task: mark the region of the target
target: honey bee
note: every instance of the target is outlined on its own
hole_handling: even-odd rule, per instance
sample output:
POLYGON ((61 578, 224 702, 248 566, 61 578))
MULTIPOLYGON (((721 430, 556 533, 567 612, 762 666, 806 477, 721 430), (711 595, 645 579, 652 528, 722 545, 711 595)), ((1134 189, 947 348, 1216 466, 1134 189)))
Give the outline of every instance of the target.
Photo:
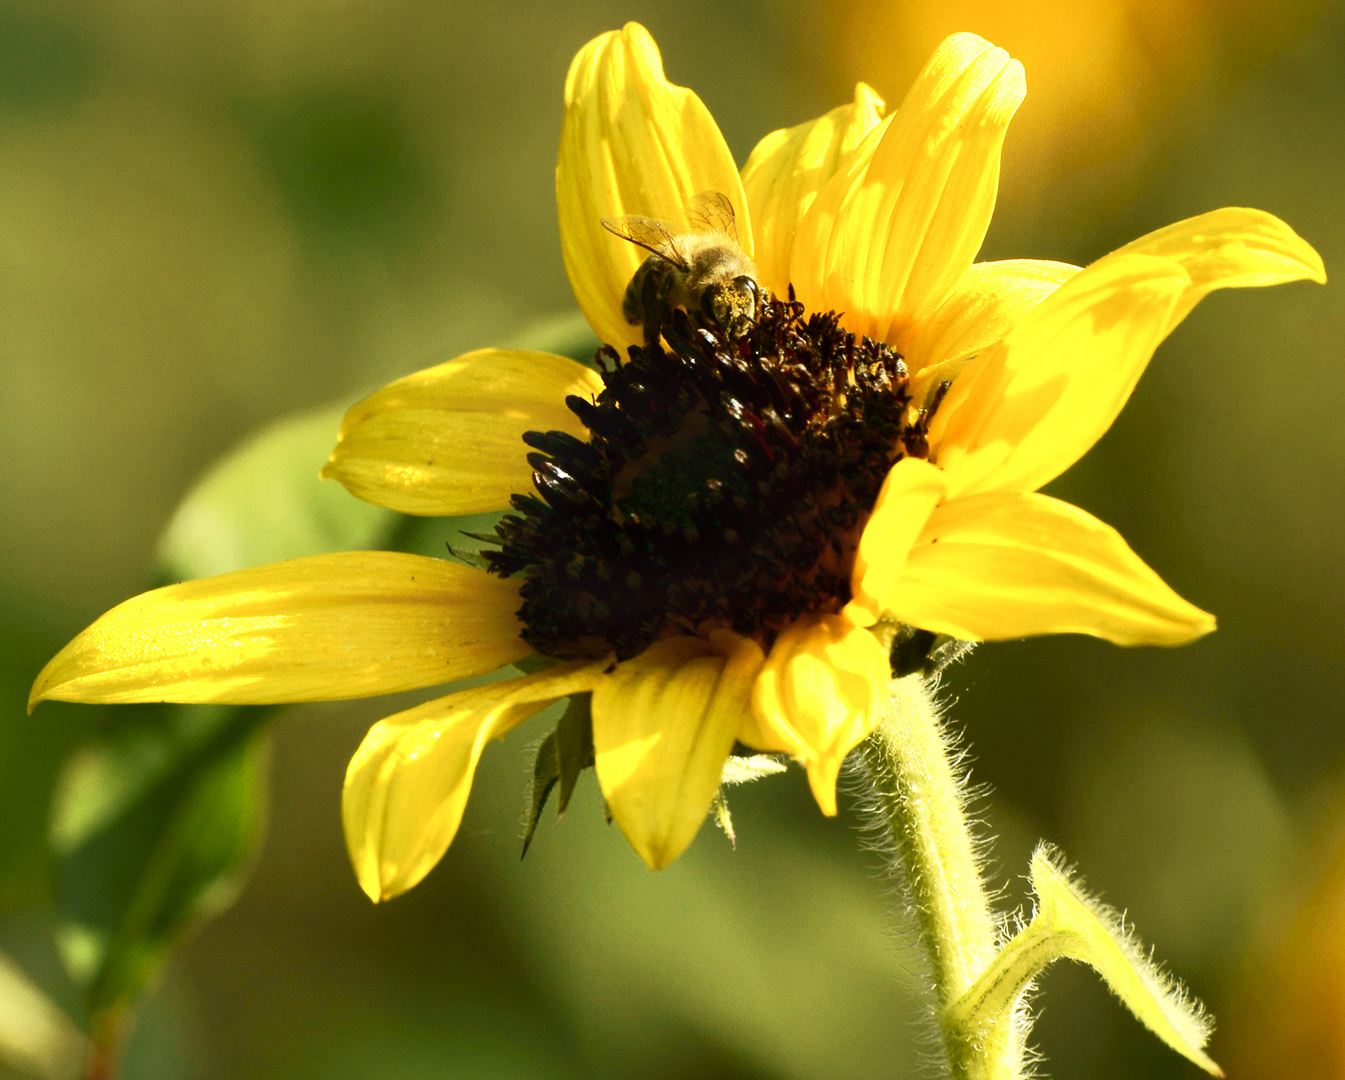
POLYGON ((735 211, 728 197, 715 191, 698 194, 685 210, 691 230, 682 233, 661 220, 640 216, 601 219, 604 227, 612 233, 651 252, 628 283, 623 300, 623 312, 630 325, 642 325, 646 347, 657 343, 664 328, 670 325, 674 310, 681 309, 697 322, 722 331, 734 340, 745 336, 754 325, 769 294, 756 280, 756 267, 738 246, 735 211))

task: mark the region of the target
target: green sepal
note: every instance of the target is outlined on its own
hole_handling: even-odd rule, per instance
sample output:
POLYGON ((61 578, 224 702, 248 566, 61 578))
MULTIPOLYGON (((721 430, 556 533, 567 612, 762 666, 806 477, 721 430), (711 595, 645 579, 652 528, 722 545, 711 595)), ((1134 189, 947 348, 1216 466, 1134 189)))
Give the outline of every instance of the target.
POLYGON ((486 570, 488 565, 485 559, 475 551, 461 547, 456 547, 451 544, 446 544, 448 552, 453 558, 466 565, 481 570, 486 570))
POLYGON ((731 847, 736 851, 736 833, 734 829, 729 808, 722 787, 715 794, 711 806, 711 814, 717 826, 722 830, 729 842, 731 847))
POLYGON ((727 758, 721 771, 721 786, 731 786, 751 782, 787 771, 787 758, 781 754, 769 754, 748 750, 746 754, 741 755, 734 753, 727 758))
POLYGON ((463 536, 476 541, 483 547, 487 547, 498 548, 502 546, 502 542, 498 534, 463 530, 459 530, 463 536))
POLYGON ((592 731, 591 694, 572 695, 556 727, 539 746, 534 765, 531 792, 531 806, 521 852, 525 856, 535 834, 542 811, 553 789, 559 785, 557 815, 565 812, 578 779, 584 769, 592 767, 595 762, 592 731))
POLYGON ((525 675, 534 674, 552 667, 556 665, 557 661, 540 653, 534 652, 514 662, 512 666, 525 675))
POLYGON ((1092 966, 1131 1013, 1171 1048, 1216 1077, 1224 1074, 1203 1050, 1213 1029, 1209 1016, 1178 982, 1149 960, 1117 912, 1084 893, 1050 845, 1040 844, 1032 857, 1030 878, 1038 906, 1029 924, 1007 943, 969 990, 946 1010, 945 1026, 969 1044, 980 1044, 1006 1036, 1013 1024, 1014 1013, 1026 990, 1045 967, 1058 958, 1072 959, 1092 966))
POLYGON ((531 789, 531 806, 522 843, 521 858, 525 857, 533 839, 539 822, 541 813, 550 795, 560 778, 560 761, 557 749, 557 731, 551 731, 539 746, 534 765, 531 789))
POLYGON ((721 771, 721 785, 713 799, 710 812, 716 824, 724 833, 732 848, 736 849, 736 835, 724 788, 753 781, 785 772, 788 767, 784 755, 760 753, 735 742, 734 750, 726 760, 721 771))
POLYGON ((560 771, 560 788, 558 796, 558 814, 564 814, 578 779, 583 771, 596 765, 592 727, 591 694, 583 693, 571 697, 556 729, 560 771))
POLYGON ((917 673, 927 678, 937 674, 950 664, 966 657, 976 647, 974 643, 904 624, 897 624, 890 648, 890 664, 893 677, 900 679, 917 673))

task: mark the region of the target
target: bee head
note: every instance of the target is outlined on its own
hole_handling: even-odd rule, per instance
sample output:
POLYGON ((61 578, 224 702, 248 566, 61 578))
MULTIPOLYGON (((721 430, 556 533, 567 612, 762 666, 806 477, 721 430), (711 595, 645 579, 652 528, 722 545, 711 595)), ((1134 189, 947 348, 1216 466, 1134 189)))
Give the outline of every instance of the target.
POLYGON ((701 304, 703 314, 714 324, 726 332, 730 338, 737 339, 745 336, 756 322, 761 299, 759 286, 751 276, 741 275, 729 281, 719 281, 704 291, 701 304))

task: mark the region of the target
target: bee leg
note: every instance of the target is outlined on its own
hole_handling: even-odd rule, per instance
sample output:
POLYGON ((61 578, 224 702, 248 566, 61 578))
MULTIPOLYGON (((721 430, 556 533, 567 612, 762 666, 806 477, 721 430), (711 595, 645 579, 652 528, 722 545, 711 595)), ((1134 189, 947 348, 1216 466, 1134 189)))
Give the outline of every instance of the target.
POLYGON ((752 316, 754 320, 760 317, 763 311, 763 290, 755 279, 749 276, 742 276, 735 280, 750 292, 752 299, 752 316))
POLYGON ((670 269, 657 283, 657 288, 646 308, 646 342, 651 345, 657 343, 663 330, 671 326, 674 307, 673 294, 679 284, 676 271, 670 269))
POLYGON ((651 272, 646 277, 642 293, 642 301, 644 316, 644 341, 647 348, 658 344, 662 330, 669 314, 665 295, 668 290, 670 274, 657 275, 651 272))
POLYGON ((632 325, 640 325, 644 320, 646 308, 644 297, 653 260, 651 258, 645 260, 636 271, 627 286, 623 299, 622 310, 627 322, 632 325))

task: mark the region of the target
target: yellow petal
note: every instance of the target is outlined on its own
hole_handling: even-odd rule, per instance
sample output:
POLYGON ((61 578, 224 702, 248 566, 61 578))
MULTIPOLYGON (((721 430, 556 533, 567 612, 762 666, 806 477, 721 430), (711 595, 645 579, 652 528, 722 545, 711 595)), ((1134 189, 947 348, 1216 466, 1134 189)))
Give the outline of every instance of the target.
POLYGON ((836 815, 835 786, 844 757, 874 729, 891 678, 888 654, 872 634, 839 615, 804 615, 778 636, 753 689, 752 708, 764 744, 757 749, 788 752, 806 767, 814 797, 824 814, 836 815))
POLYGON ((344 418, 336 446, 321 475, 334 478, 360 499, 407 514, 438 516, 464 515, 508 508, 511 494, 531 491, 531 470, 521 438, 524 431, 560 430, 586 440, 588 431, 564 404, 569 393, 588 400, 602 390, 599 374, 565 357, 535 352, 488 349, 472 352, 393 382, 351 408, 344 418))
POLYGON ((1078 272, 1081 268, 1065 263, 1035 260, 1007 260, 973 264, 955 284, 951 293, 933 313, 914 324, 904 337, 902 352, 908 369, 913 375, 941 362, 954 361, 978 352, 1005 337, 1027 313, 1078 272))
POLYGON ((718 631, 709 642, 693 637, 670 638, 656 643, 600 679, 594 691, 592 705, 596 770, 610 811, 632 846, 654 870, 667 865, 685 849, 706 817, 743 715, 749 711, 752 684, 765 658, 757 643, 727 631, 718 631))
POLYGON ((430 686, 490 671, 530 653, 519 635, 517 584, 448 561, 391 552, 348 552, 307 557, 160 588, 128 600, 99 618, 47 664, 32 687, 29 708, 42 699, 112 703, 168 701, 256 704, 345 699, 430 686))
POLYGON ((853 156, 864 136, 880 121, 886 109, 882 100, 864 83, 857 84, 854 102, 837 108, 817 119, 769 134, 756 145, 742 173, 742 181, 753 223, 758 280, 779 296, 785 296, 790 282, 790 263, 796 228, 821 188, 853 156))
POLYGON ((945 491, 943 471, 926 461, 907 457, 898 461, 889 472, 877 497, 874 508, 861 537, 852 574, 852 600, 842 613, 851 621, 862 626, 873 626, 890 604, 909 551, 945 491))
POLYGON ((1056 633, 1084 633, 1124 645, 1186 643, 1215 629, 1215 619, 1182 599, 1137 556, 1115 530, 1073 505, 1039 494, 990 493, 952 500, 938 507, 910 554, 891 610, 902 622, 967 640, 995 640, 1056 633))
POLYGON ((930 432, 931 455, 948 474, 948 496, 994 490, 1031 491, 1059 475, 1087 451, 1113 422, 1170 324, 1170 314, 1191 284, 1178 262, 1151 256, 1127 254, 1100 260, 1067 282, 1025 316, 1005 339, 981 355, 957 378, 935 416, 930 432))
POLYGON ((938 307, 975 258, 992 215, 997 189, 1001 146, 1007 126, 1026 92, 1022 65, 973 34, 957 34, 944 41, 918 77, 896 114, 871 131, 849 167, 842 170, 822 189, 798 229, 790 272, 800 299, 812 309, 844 311, 846 329, 900 345, 911 327, 938 307))
POLYGON ((342 817, 348 849, 361 887, 376 902, 394 897, 416 885, 443 856, 459 827, 479 757, 486 742, 502 735, 555 700, 590 689, 609 661, 563 664, 536 674, 461 691, 383 719, 371 728, 348 766, 342 798, 342 817))
POLYGON ((1218 288, 1265 286, 1306 279, 1325 284, 1326 276, 1321 256, 1283 221, 1268 213, 1256 209, 1230 207, 1192 217, 1162 228, 1118 249, 1115 254, 1136 253, 1169 258, 1179 262, 1191 277, 1192 286, 1173 314, 1174 327, 1209 292, 1218 288))
POLYGON ((711 115, 694 92, 667 82, 656 45, 644 27, 629 22, 622 30, 603 34, 583 47, 572 62, 565 86, 565 108, 556 178, 562 253, 569 279, 580 308, 601 341, 620 348, 642 341, 641 329, 628 323, 620 310, 625 288, 648 252, 604 230, 602 218, 642 214, 685 228, 684 209, 694 196, 707 190, 725 194, 735 207, 740 246, 750 258, 753 250, 748 206, 734 161, 711 115))
POLYGON ((1005 340, 978 359, 959 376, 934 421, 930 436, 941 466, 958 477, 950 482, 950 493, 1000 489, 1033 490, 1063 472, 1105 432, 1120 411, 1158 343, 1201 298, 1216 288, 1266 285, 1301 279, 1326 280, 1319 255, 1284 223, 1261 211, 1229 208, 1182 221, 1151 234, 1095 262, 1028 313, 1005 340))

